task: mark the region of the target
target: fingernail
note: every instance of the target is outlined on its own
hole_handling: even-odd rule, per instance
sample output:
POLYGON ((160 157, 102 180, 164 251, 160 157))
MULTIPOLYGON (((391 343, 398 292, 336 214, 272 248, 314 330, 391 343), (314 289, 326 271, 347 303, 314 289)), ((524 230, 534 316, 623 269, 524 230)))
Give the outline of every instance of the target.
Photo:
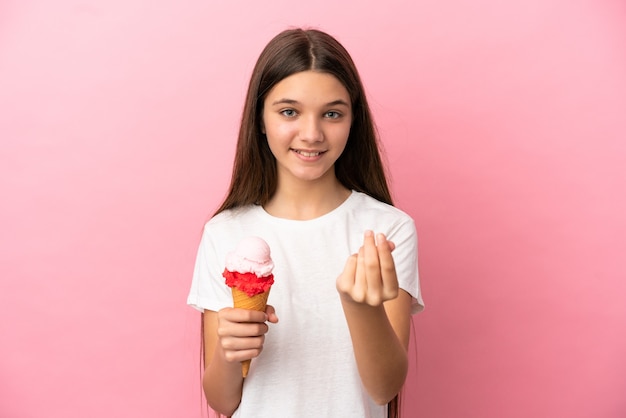
POLYGON ((371 230, 366 230, 365 232, 365 236, 368 237, 370 237, 374 235, 373 231, 371 230))

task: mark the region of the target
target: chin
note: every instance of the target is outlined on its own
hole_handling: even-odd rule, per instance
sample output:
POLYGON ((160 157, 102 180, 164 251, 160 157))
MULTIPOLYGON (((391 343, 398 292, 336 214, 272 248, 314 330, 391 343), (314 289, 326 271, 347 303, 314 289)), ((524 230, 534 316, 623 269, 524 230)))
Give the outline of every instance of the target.
POLYGON ((320 173, 299 173, 301 174, 295 176, 298 180, 312 182, 321 180, 331 176, 331 175, 327 170, 326 172, 320 173))

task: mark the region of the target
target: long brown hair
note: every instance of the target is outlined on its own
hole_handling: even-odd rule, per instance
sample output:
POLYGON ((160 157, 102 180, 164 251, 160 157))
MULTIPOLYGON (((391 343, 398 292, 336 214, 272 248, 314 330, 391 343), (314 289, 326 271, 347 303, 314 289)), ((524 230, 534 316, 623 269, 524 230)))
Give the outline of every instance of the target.
MULTIPOLYGON (((261 126, 264 100, 272 88, 283 79, 295 73, 311 70, 331 74, 341 82, 349 93, 351 100, 353 119, 346 147, 335 163, 335 176, 345 188, 365 193, 384 203, 393 204, 380 154, 378 137, 359 74, 349 53, 335 38, 321 31, 313 29, 289 29, 280 33, 269 42, 259 56, 251 76, 241 120, 230 186, 226 198, 215 213, 251 204, 264 205, 270 200, 277 188, 276 160, 270 150, 261 126)), ((395 418, 399 416, 400 403, 398 394, 388 405, 388 418, 395 418)))
POLYGON ((380 155, 378 138, 360 78, 354 63, 346 49, 333 37, 318 30, 289 29, 280 33, 270 41, 259 56, 251 77, 242 116, 230 186, 226 198, 215 214, 228 209, 251 204, 263 205, 271 199, 277 187, 277 176, 276 163, 261 129, 263 104, 268 93, 278 82, 295 73, 310 70, 327 73, 336 77, 345 87, 350 95, 353 115, 352 125, 345 149, 335 163, 335 175, 342 185, 349 189, 363 192, 382 202, 393 204, 380 155))

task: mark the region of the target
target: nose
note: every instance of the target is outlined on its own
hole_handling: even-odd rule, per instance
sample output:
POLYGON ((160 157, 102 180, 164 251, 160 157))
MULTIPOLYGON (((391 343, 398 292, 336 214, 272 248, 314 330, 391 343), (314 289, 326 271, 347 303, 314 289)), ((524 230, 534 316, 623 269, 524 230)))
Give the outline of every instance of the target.
POLYGON ((323 129, 322 131, 320 120, 314 116, 311 116, 301 119, 300 134, 300 139, 306 142, 320 142, 324 140, 323 129))

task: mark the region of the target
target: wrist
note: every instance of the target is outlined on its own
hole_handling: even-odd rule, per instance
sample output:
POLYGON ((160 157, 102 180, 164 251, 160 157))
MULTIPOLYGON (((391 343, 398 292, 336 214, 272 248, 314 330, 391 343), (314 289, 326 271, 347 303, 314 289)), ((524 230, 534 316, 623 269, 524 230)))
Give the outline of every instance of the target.
POLYGON ((370 320, 378 317, 382 317, 386 318, 385 310, 383 305, 373 306, 363 302, 358 302, 346 295, 346 296, 340 298, 343 310, 346 316, 354 314, 354 315, 364 319, 370 320))

